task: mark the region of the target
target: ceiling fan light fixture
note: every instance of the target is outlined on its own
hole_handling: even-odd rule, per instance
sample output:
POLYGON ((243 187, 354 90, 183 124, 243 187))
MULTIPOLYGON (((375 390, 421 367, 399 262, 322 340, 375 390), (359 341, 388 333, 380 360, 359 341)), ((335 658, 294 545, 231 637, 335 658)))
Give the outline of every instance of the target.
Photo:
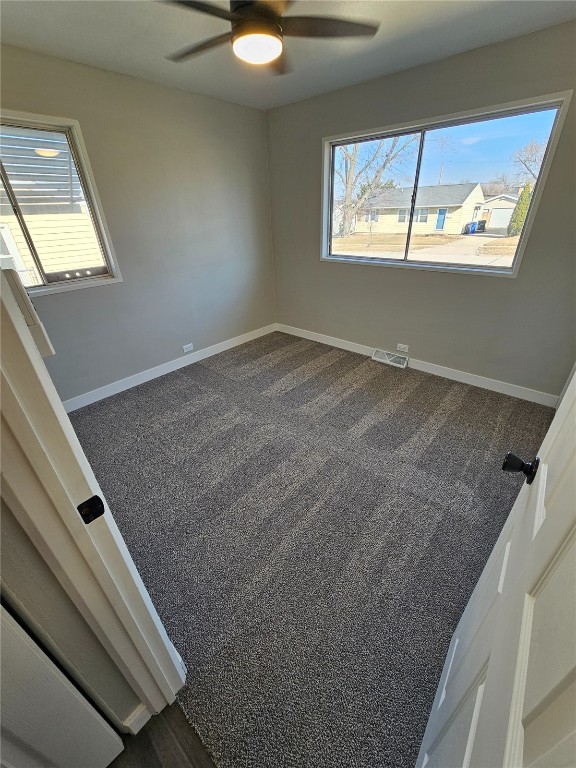
POLYGON ((36 148, 34 150, 35 154, 41 157, 46 158, 53 158, 59 156, 61 152, 60 150, 48 148, 36 148))
POLYGON ((232 45, 235 56, 248 63, 258 65, 270 63, 279 57, 282 52, 283 44, 282 36, 276 25, 260 23, 254 24, 240 24, 233 31, 232 45))

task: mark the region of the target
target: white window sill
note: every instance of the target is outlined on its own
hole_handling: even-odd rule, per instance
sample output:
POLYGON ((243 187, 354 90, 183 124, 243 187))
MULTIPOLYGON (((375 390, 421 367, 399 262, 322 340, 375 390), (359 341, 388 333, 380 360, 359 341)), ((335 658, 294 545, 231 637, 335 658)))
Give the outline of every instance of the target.
POLYGON ((468 265, 448 264, 395 260, 380 259, 369 257, 338 255, 326 255, 321 257, 321 261, 378 266, 424 270, 436 272, 444 272, 512 278, 516 278, 519 267, 519 262, 512 268, 494 268, 492 269, 488 266, 481 266, 475 267, 468 265))
POLYGON ((97 278, 77 280, 73 280, 26 288, 28 295, 32 298, 37 296, 60 293, 68 291, 109 285, 115 283, 124 282, 121 276, 112 277, 106 276, 97 278))

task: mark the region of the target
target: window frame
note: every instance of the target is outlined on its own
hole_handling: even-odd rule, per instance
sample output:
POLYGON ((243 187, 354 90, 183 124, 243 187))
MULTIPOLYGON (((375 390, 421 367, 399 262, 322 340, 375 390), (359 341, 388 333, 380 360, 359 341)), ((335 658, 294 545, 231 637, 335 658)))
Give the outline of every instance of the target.
POLYGON ((414 208, 414 212, 413 223, 427 223, 429 215, 429 208, 418 207, 414 208), (425 214, 421 213, 425 210, 425 214))
POLYGON ((123 281, 106 222, 104 217, 102 205, 89 159, 79 122, 71 118, 64 118, 2 109, 2 123, 17 127, 55 130, 66 133, 71 151, 86 199, 96 235, 101 247, 106 264, 110 274, 28 287, 25 289, 31 297, 118 283, 123 281))
MULTIPOLYGON (((512 278, 517 277, 531 230, 563 128, 574 91, 566 90, 536 97, 502 103, 454 113, 390 125, 380 128, 330 136, 322 138, 322 165, 321 238, 320 261, 360 265, 378 266, 512 278), (474 266, 463 264, 448 264, 379 258, 330 253, 333 214, 332 205, 332 175, 333 147, 345 143, 387 137, 481 121, 487 119, 521 114, 532 109, 558 108, 558 112, 552 128, 551 136, 543 160, 539 176, 534 188, 530 209, 519 241, 511 268, 492 268, 488 265, 474 266)), ((406 218, 412 225, 409 214, 406 218)), ((412 229, 409 225, 408 238, 412 229)))

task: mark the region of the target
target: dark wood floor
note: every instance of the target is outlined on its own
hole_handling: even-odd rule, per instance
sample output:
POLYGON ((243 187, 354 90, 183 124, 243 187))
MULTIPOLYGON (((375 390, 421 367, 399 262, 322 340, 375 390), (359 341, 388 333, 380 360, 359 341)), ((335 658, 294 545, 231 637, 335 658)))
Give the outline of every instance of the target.
POLYGON ((152 718, 137 735, 123 737, 125 749, 108 768, 217 768, 202 744, 196 732, 186 719, 178 704, 174 703, 152 718))

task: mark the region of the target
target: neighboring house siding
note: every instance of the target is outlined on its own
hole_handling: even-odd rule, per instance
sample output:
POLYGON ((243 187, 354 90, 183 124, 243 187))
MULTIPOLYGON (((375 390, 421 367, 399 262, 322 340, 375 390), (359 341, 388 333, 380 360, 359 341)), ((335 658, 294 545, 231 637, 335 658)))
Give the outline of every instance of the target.
MULTIPOLYGON (((100 247, 94 232, 90 216, 86 213, 73 213, 69 214, 34 214, 26 216, 26 223, 33 241, 41 257, 46 272, 64 271, 81 265, 87 268, 100 266, 104 263, 100 247)), ((34 264, 21 230, 14 216, 3 216, 3 224, 8 226, 18 253, 9 255, 14 258, 18 269, 18 256, 23 263, 24 269, 33 269, 34 264)))
POLYGON ((363 214, 357 216, 355 231, 357 233, 367 233, 371 231, 374 233, 396 233, 407 232, 407 223, 399 223, 397 219, 398 210, 391 209, 390 210, 380 211, 378 221, 366 222, 363 214))
POLYGON ((466 223, 474 221, 474 210, 477 205, 479 205, 480 209, 476 216, 475 220, 477 221, 482 219, 482 207, 484 203, 484 196, 479 184, 469 197, 465 201, 461 209, 461 220, 460 233, 466 223))
MULTIPOLYGON (((398 223, 398 210, 379 211, 379 221, 369 222, 364 222, 364 215, 357 217, 355 233, 385 233, 389 234, 407 232, 407 223, 398 223), (373 225, 370 231, 370 224, 373 225)), ((443 232, 449 234, 460 234, 462 227, 462 207, 447 208, 447 213, 443 232)), ((419 234, 428 234, 437 233, 436 225, 439 208, 428 208, 428 222, 414 221, 412 231, 419 234)))

